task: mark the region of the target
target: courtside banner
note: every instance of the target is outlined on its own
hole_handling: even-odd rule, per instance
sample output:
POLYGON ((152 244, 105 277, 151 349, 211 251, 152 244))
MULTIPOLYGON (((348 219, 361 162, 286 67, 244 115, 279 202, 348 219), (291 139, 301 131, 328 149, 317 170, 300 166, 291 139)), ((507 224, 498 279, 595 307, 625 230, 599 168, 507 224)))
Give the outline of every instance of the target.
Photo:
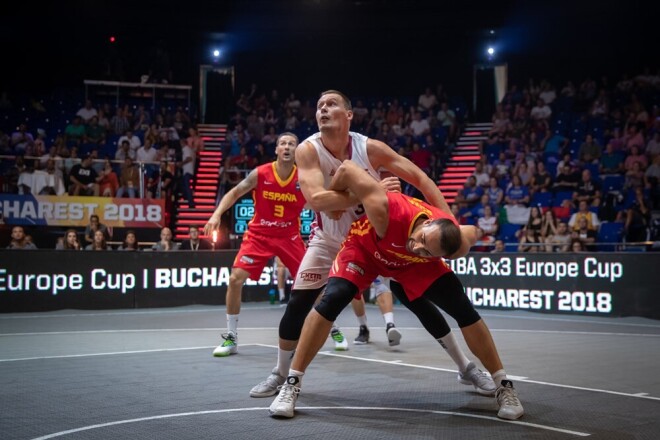
POLYGON ((582 253, 578 254, 552 253, 472 253, 466 257, 448 262, 463 283, 467 295, 476 307, 492 309, 521 310, 550 313, 602 316, 639 316, 660 319, 660 253, 582 253))
POLYGON ((0 194, 0 218, 3 218, 5 223, 15 225, 76 226, 86 226, 89 222, 89 217, 93 214, 98 215, 101 223, 113 227, 150 228, 161 228, 164 224, 164 201, 159 199, 137 199, 93 197, 48 196, 18 195, 0 194))
MULTIPOLYGON (((237 250, 219 251, 128 252, 120 251, 62 251, 46 250, 20 251, 0 250, 0 312, 22 312, 67 309, 97 309, 177 306, 197 304, 224 304, 232 264, 236 255, 237 250)), ((243 295, 243 301, 260 301, 268 299, 268 291, 277 285, 272 266, 266 266, 258 280, 247 280, 243 295)))

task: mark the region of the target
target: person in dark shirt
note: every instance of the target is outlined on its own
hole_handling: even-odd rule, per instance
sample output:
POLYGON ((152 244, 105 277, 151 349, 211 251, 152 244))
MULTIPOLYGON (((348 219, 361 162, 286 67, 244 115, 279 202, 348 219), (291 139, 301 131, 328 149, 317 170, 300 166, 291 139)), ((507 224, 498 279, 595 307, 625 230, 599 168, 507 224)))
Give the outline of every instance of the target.
POLYGON ((99 196, 99 181, 102 179, 92 167, 92 159, 90 155, 86 155, 80 164, 73 165, 69 176, 71 183, 69 187, 69 195, 76 196, 82 195, 87 196, 99 196))

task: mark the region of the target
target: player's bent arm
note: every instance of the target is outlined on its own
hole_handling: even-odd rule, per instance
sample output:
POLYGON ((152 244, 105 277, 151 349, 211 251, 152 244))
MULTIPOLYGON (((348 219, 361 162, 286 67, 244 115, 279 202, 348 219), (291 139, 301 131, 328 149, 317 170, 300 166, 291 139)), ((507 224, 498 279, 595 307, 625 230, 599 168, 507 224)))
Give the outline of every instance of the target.
POLYGON ((329 189, 333 190, 342 191, 348 190, 355 194, 364 208, 367 216, 379 237, 383 237, 386 232, 389 220, 388 215, 388 200, 386 191, 379 182, 353 162, 349 160, 343 162, 336 172, 330 185, 329 189))
POLYGON ((388 145, 380 141, 373 139, 368 139, 367 144, 367 149, 370 162, 375 169, 384 168, 405 181, 411 184, 421 191, 428 203, 440 209, 444 212, 453 216, 450 208, 438 187, 423 171, 409 160, 393 151, 388 145))
POLYGON ((323 211, 333 211, 344 210, 359 203, 355 196, 347 192, 328 191, 324 185, 325 181, 316 151, 312 145, 308 143, 304 143, 296 148, 295 155, 296 163, 298 170, 298 179, 300 187, 307 202, 311 209, 318 212, 323 211))
POLYGON ((204 232, 207 236, 215 229, 217 229, 220 225, 222 214, 228 209, 241 197, 250 191, 256 188, 258 171, 255 169, 248 174, 249 175, 223 196, 218 206, 210 218, 204 228, 204 232))
POLYGON ((465 225, 461 225, 460 227, 462 239, 462 243, 458 251, 451 255, 446 257, 449 259, 461 258, 468 254, 471 247, 474 246, 481 237, 483 235, 483 231, 478 227, 465 225))

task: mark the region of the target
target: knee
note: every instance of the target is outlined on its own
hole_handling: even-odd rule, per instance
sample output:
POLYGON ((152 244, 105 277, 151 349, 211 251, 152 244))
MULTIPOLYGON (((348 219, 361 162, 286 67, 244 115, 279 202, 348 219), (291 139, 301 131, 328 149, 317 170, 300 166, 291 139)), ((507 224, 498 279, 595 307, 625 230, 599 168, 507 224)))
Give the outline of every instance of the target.
POLYGON ((339 314, 351 301, 358 292, 357 286, 351 282, 340 278, 331 278, 328 283, 325 291, 321 299, 314 309, 327 320, 334 322, 339 314))

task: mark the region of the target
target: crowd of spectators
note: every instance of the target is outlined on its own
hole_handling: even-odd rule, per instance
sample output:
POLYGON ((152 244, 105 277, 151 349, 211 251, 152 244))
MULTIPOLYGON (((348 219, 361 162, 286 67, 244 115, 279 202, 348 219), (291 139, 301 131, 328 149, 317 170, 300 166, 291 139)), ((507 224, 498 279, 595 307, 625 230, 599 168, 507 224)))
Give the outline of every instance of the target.
POLYGON ((462 222, 478 224, 485 231, 485 241, 492 244, 499 238, 505 243, 517 241, 519 252, 597 250, 596 242, 643 242, 657 238, 657 225, 653 224, 652 210, 660 208, 658 181, 660 174, 660 77, 646 72, 631 79, 626 76, 612 86, 605 76, 598 82, 588 78, 576 88, 570 80, 560 90, 544 79, 538 86, 531 79, 524 89, 512 84, 492 117, 492 128, 481 145, 481 160, 457 197, 454 211, 462 222))

